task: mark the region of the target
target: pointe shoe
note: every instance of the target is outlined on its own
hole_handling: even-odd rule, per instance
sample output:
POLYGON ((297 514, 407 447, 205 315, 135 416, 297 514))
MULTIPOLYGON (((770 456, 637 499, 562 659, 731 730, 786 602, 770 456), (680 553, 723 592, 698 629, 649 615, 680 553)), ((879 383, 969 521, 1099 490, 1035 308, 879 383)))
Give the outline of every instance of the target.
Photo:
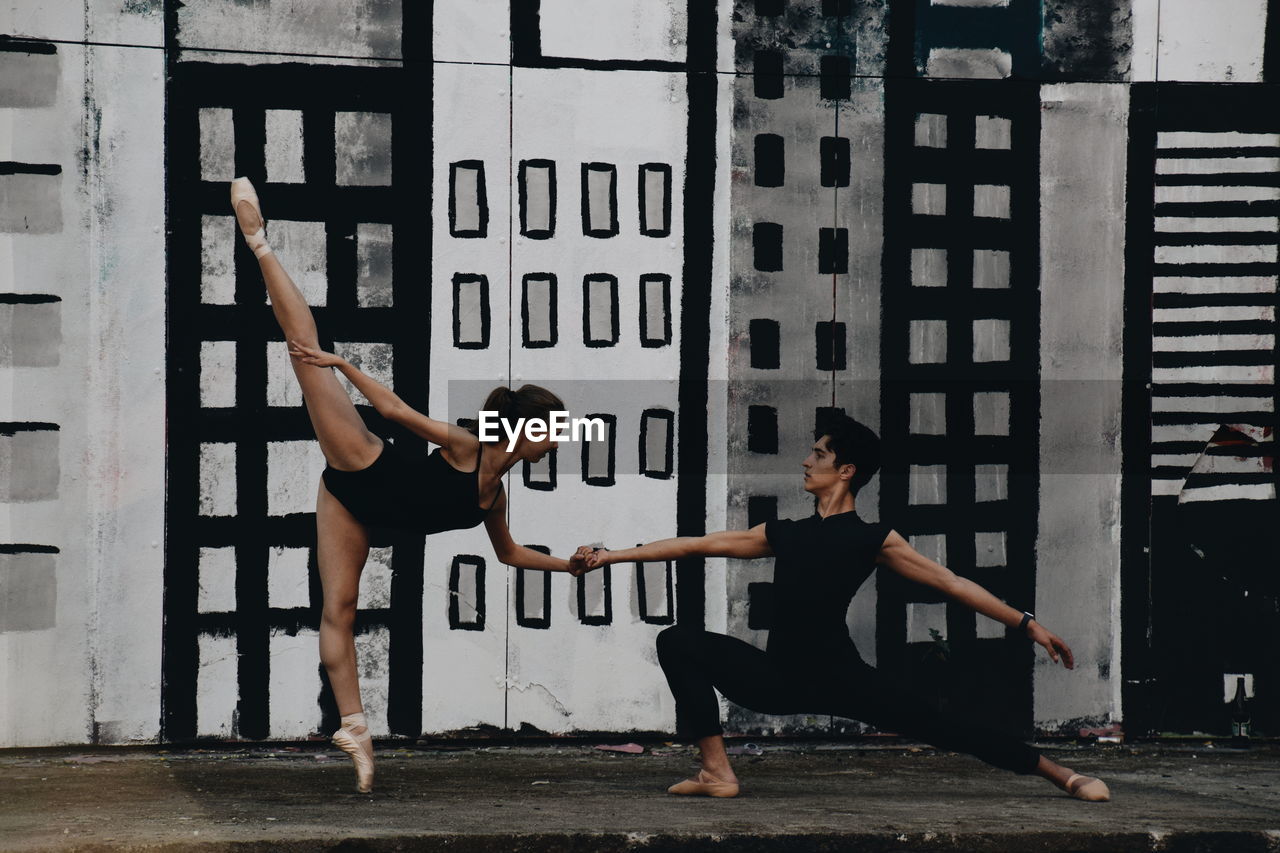
POLYGON ((333 744, 352 757, 357 776, 357 792, 368 793, 372 790, 374 775, 371 735, 366 724, 363 732, 356 734, 350 730, 359 726, 344 722, 343 726, 332 737, 333 744))
POLYGON ((695 778, 682 781, 668 788, 669 794, 720 797, 736 797, 739 792, 739 785, 735 782, 726 782, 718 779, 702 769, 695 778))
POLYGON ((1080 774, 1072 774, 1065 783, 1065 789, 1070 796, 1086 801, 1097 802, 1104 802, 1110 800, 1109 788, 1102 780, 1080 774), (1073 785, 1078 779, 1080 784, 1073 785))
POLYGON ((253 233, 246 232, 242 225, 241 230, 247 244, 254 253, 256 257, 260 258, 272 252, 272 248, 268 245, 265 229, 265 221, 262 216, 259 200, 255 190, 248 178, 242 177, 234 179, 231 183, 231 201, 233 212, 236 212, 238 205, 243 202, 251 205, 259 217, 259 228, 253 233))

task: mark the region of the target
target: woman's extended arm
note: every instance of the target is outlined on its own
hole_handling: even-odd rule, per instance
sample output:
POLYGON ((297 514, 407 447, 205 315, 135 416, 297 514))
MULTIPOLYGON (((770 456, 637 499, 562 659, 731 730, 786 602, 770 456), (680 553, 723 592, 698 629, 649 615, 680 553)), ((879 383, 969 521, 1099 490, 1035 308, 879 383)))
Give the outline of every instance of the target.
POLYGON ((576 554, 568 560, 556 558, 542 552, 516 544, 512 538, 506 522, 507 497, 504 491, 497 499, 483 521, 499 562, 518 568, 568 572, 576 576, 583 574, 586 570, 581 556, 576 554))
POLYGON ((615 550, 579 548, 579 553, 586 555, 586 568, 595 568, 609 563, 628 562, 644 562, 677 559, 690 556, 703 556, 753 558, 771 556, 772 552, 764 531, 766 526, 762 523, 748 530, 723 531, 696 537, 679 537, 661 540, 632 548, 615 550))
POLYGON ((406 404, 395 392, 373 379, 340 356, 290 341, 290 355, 299 362, 319 367, 333 367, 338 369, 385 419, 402 424, 429 441, 448 447, 452 453, 456 448, 451 441, 469 433, 459 427, 453 427, 448 423, 427 417, 406 404))
MULTIPOLYGON (((947 568, 920 554, 897 531, 891 531, 883 544, 876 560, 909 580, 934 588, 953 600, 1010 628, 1018 629, 1024 613, 1013 608, 970 579, 959 576, 947 568)), ((1073 668, 1073 656, 1066 643, 1034 620, 1027 623, 1027 635, 1034 641, 1045 647, 1054 662, 1058 662, 1060 655, 1067 669, 1073 668)))

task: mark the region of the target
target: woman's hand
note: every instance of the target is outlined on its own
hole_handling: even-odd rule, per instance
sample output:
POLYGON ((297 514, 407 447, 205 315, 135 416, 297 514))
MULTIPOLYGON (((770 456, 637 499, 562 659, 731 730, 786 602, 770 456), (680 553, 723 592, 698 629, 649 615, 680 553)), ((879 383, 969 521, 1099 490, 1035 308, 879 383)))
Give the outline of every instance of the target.
POLYGON ((342 367, 347 361, 339 356, 319 349, 306 346, 292 340, 288 342, 289 348, 289 354, 295 361, 318 367, 342 367))
POLYGON ((1032 620, 1027 625, 1027 634, 1032 640, 1045 648, 1053 662, 1058 663, 1059 659, 1067 669, 1074 669, 1074 662, 1072 652, 1065 642, 1059 637, 1046 629, 1036 621, 1032 620))
POLYGON ((614 554, 608 548, 593 548, 590 546, 581 546, 580 551, 585 550, 585 563, 588 569, 595 569, 615 562, 614 554))
POLYGON ((574 554, 569 557, 568 562, 569 566, 568 571, 573 577, 580 577, 591 570, 585 564, 586 555, 590 553, 590 546, 580 546, 574 554))

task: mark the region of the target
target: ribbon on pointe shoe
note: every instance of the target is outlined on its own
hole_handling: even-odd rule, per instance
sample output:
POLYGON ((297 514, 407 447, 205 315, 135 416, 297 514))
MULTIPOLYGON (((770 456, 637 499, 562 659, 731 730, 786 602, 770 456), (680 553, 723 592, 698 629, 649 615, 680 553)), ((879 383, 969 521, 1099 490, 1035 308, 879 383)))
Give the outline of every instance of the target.
POLYGON ((372 739, 363 713, 342 716, 342 726, 332 737, 333 744, 352 757, 357 776, 357 792, 368 793, 372 790, 374 775, 374 763, 372 753, 372 739), (355 733, 353 729, 363 728, 363 732, 355 733))
POLYGON ((248 246, 254 253, 256 257, 260 258, 273 251, 267 241, 265 229, 265 221, 262 215, 259 200, 255 189, 247 177, 235 178, 231 183, 231 201, 233 212, 237 212, 238 205, 243 202, 252 206, 259 219, 259 227, 254 233, 248 233, 241 225, 241 231, 248 246))

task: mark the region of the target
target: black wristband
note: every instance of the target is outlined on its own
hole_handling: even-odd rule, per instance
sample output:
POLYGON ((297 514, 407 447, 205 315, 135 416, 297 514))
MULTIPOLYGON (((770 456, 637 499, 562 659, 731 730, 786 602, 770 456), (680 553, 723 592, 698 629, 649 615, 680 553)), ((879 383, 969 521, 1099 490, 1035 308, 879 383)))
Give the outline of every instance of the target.
POLYGON ((1029 622, 1035 618, 1032 613, 1024 611, 1019 626, 1019 631, 1025 631, 1029 622))

